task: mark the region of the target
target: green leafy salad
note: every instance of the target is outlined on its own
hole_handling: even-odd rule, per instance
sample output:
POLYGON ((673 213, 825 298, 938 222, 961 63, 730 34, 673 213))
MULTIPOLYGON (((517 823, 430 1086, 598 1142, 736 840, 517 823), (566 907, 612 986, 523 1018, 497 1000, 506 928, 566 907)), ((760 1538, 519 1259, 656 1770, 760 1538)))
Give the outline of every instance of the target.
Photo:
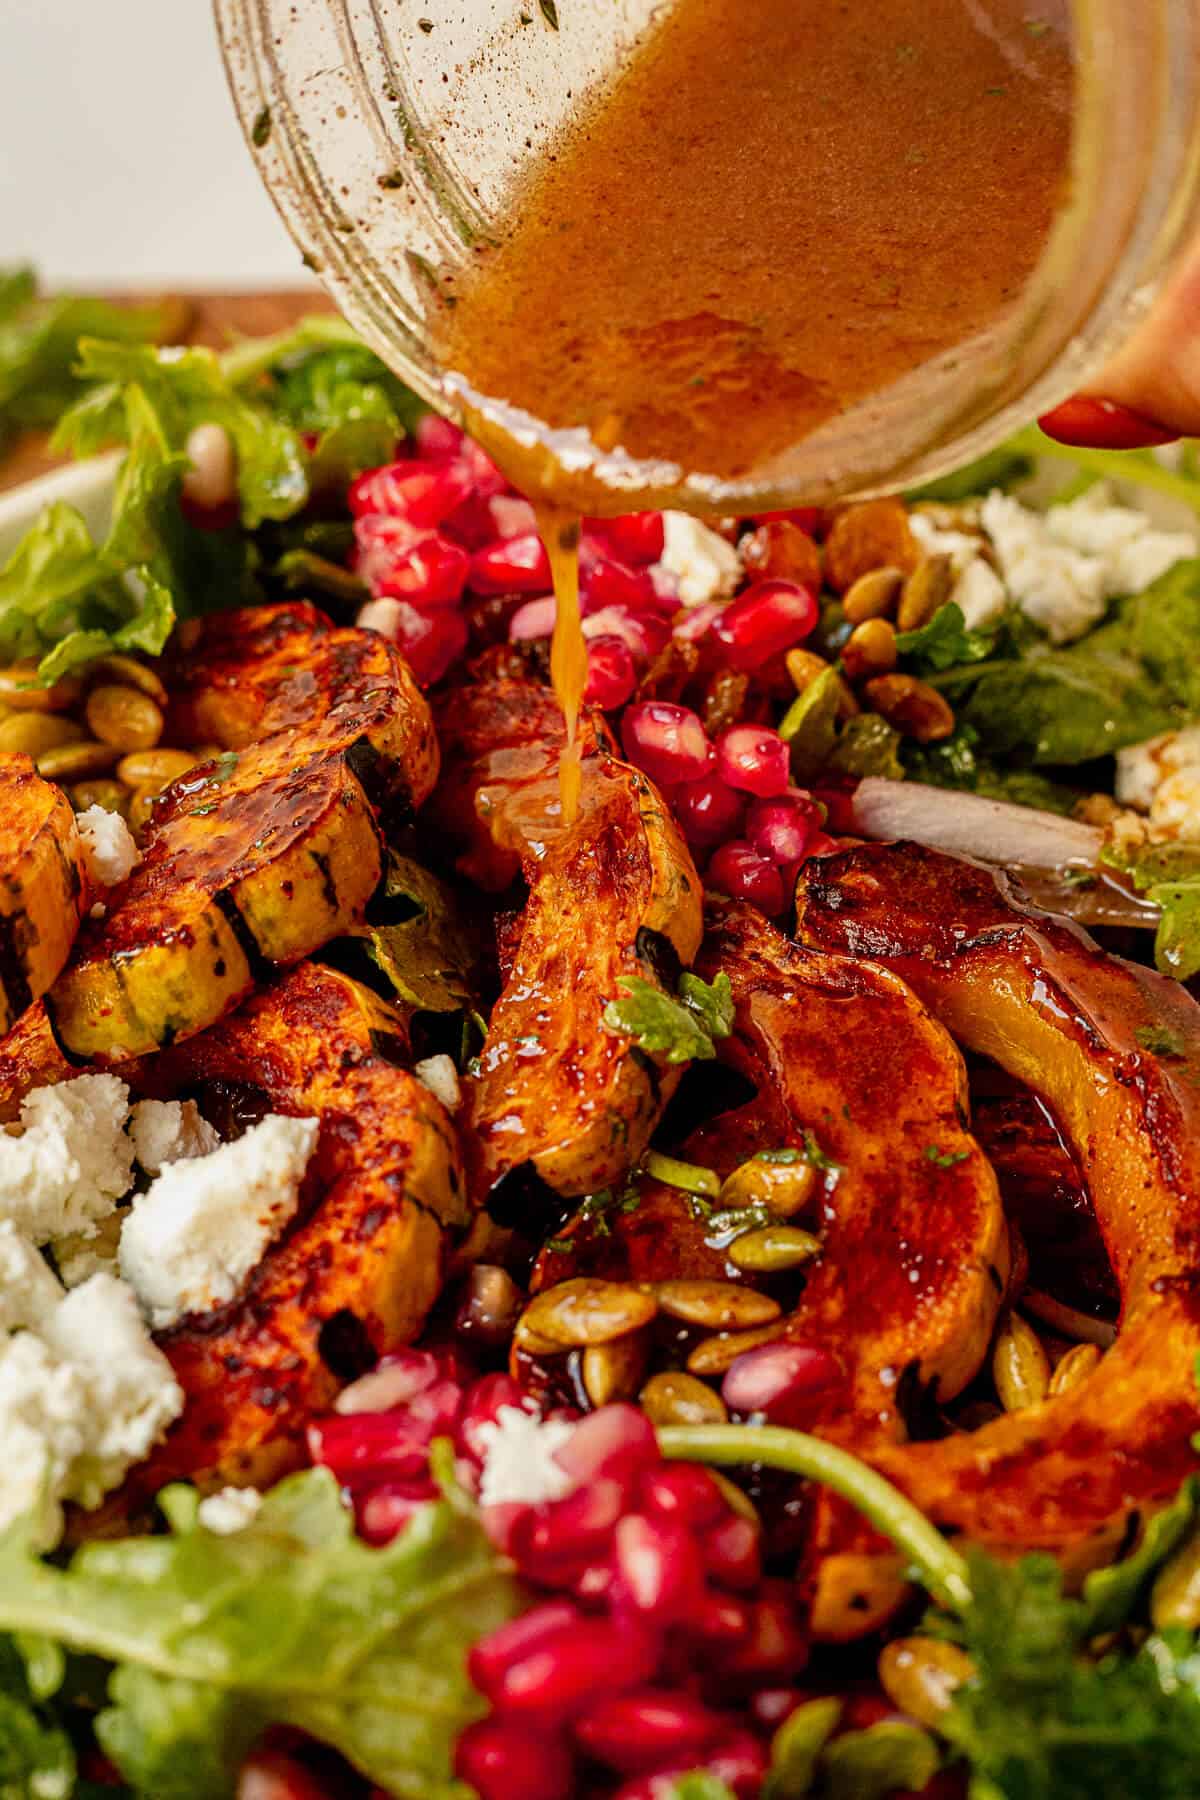
MULTIPOLYGON (((349 1304, 321 1327, 321 1356, 337 1381, 286 1445, 268 1444, 262 1489, 172 1480, 155 1494, 123 1485, 163 1434, 102 1448, 87 1435, 110 1402, 117 1436, 130 1424, 62 1322, 86 1278, 123 1306, 178 1420, 185 1401, 168 1364, 181 1339, 205 1339, 251 1291, 164 1324, 134 1287, 123 1231, 153 1185, 230 1144, 196 1111, 203 1086, 160 1099, 157 1050, 171 1054, 175 1027, 148 1057, 67 1058, 51 976, 4 1017, 6 1081, 14 1068, 65 1112, 22 1111, 0 1146, 33 1146, 11 1178, 0 1154, 0 1800, 1200 1800, 1200 1444, 1194 1394, 1171 1398, 1183 1450, 1165 1505, 1056 1558, 1001 1559, 934 1524, 872 1464, 889 1432, 954 1443, 1007 1408, 991 1349, 1026 1297, 1013 1355, 1033 1363, 1031 1406, 1086 1378, 1118 1336, 1116 1286, 1049 1302, 1008 1252, 973 1265, 988 1290, 996 1331, 977 1345, 954 1412, 923 1382, 919 1355, 887 1372, 897 1411, 860 1457, 836 1429, 758 1400, 758 1357, 783 1356, 794 1387, 834 1388, 787 1321, 803 1297, 840 1203, 868 1207, 840 1132, 881 1130, 871 1181, 890 1194, 888 1122, 837 1106, 838 1044, 807 1116, 786 1107, 785 1054, 758 1112, 738 1089, 790 1004, 684 968, 662 921, 637 925, 595 992, 557 945, 542 1037, 517 1039, 517 1072, 549 1051, 578 1087, 609 1082, 586 1122, 589 1182, 563 1178, 554 1153, 510 1171, 526 1213, 437 1214, 419 1155, 467 1171, 476 1116, 463 1092, 500 1054, 488 1036, 490 1001, 525 977, 521 910, 555 865, 552 832, 517 876, 474 880, 449 827, 408 812, 378 838, 381 874, 350 926, 331 930, 310 961, 360 987, 363 1042, 333 1065, 323 1036, 312 1051, 330 1084, 375 1063, 412 1075, 403 1122, 419 1114, 436 1151, 407 1149, 381 1178, 385 1199, 412 1180, 414 1257, 435 1241, 442 1295, 381 1360, 349 1304), (125 1095, 112 1136, 125 1156, 89 1214, 96 1175, 63 1095, 79 1078, 125 1095), (838 1633, 814 1627, 816 1561, 843 1550, 846 1609, 871 1620, 838 1633), (69 1224, 23 1240, 25 1198, 58 1183, 69 1224), (173 1106, 171 1144, 155 1157, 133 1126, 173 1106), (587 1012, 581 1047, 554 1038, 559 1006, 587 1012), (27 1484, 20 1517, 2 1511, 8 1479, 27 1484), (44 1326, 29 1294, 53 1288, 44 1326)), ((909 566, 884 555, 834 580, 834 544, 844 512, 728 522, 698 534, 678 515, 638 563, 648 515, 586 523, 610 589, 588 603, 589 648, 602 677, 629 673, 612 705, 592 689, 600 754, 636 761, 624 709, 636 700, 705 714, 692 783, 637 765, 663 794, 655 855, 685 863, 699 935, 741 899, 800 968, 791 897, 804 861, 866 838, 906 838, 1028 876, 1036 902, 1094 929, 1183 1008, 1200 973, 1200 456, 1060 450, 1034 430, 865 524, 909 566), (812 634, 752 672, 669 612, 697 573, 717 570, 692 619, 741 605, 756 554, 813 558, 812 634), (765 737, 740 788, 731 737, 765 737), (920 569, 936 600, 922 615, 903 598, 920 569), (743 891, 717 876, 758 859, 743 891)), ((0 495, 0 731, 12 717, 66 717, 95 694, 96 670, 131 670, 171 717, 163 673, 227 609, 303 601, 392 637, 448 742, 460 724, 452 687, 474 658, 516 686, 549 676, 545 585, 527 506, 476 448, 436 420, 341 319, 325 314, 219 351, 175 346, 181 312, 39 295, 32 272, 0 271, 0 476, 4 455, 31 432, 48 433, 97 503, 54 499, 6 531, 14 501, 0 495), (230 492, 205 508, 188 495, 200 428, 218 427, 232 470, 230 492), (436 664, 417 666, 429 635, 450 647, 436 664)), ((137 755, 182 756, 217 797, 190 811, 203 828, 245 751, 169 740, 99 748, 97 769, 62 781, 74 813, 124 871, 87 892, 75 924, 93 942, 155 829, 151 790, 138 823, 137 755)), ((935 1125, 902 1144, 940 1221, 991 1198, 1015 1111, 981 1150, 967 1134, 964 1062, 932 1021, 922 1056, 944 1043, 960 1087, 935 1125)), ((1132 1030, 1114 1079, 1148 1114, 1197 1080, 1178 1017, 1132 1030)), ((1039 1112, 1015 1175, 1068 1191, 1073 1154, 1039 1112)), ((1085 1241, 1086 1174, 1040 1237, 1036 1206, 1020 1216, 1032 1257, 1085 1241)), ((367 1280, 386 1207, 344 1230, 337 1253, 367 1280)), ((367 816, 373 758, 363 733, 338 805, 367 816)), ((240 1131, 265 1124, 221 1065, 208 1083, 240 1131)), ((896 1230, 895 1262, 915 1289, 941 1249, 896 1230)), ((641 850, 612 836, 585 878, 614 886, 641 850)), ((252 944, 250 992, 268 992, 292 959, 252 944)), ((0 893, 0 1002, 12 960, 26 953, 0 893)), ((305 872, 332 910, 343 873, 314 850, 305 872)), ((527 748, 500 717, 497 792, 527 748)), ((488 787, 445 816, 474 828, 498 805, 488 787)), ((327 1180, 325 1138, 293 1213, 327 1180)), ((461 743, 441 748, 452 785, 468 759, 461 743)), ((276 1328, 248 1302, 247 1341, 276 1328)), ((492 1136, 527 1128, 516 1102, 492 1136)), ((911 1071, 880 1078, 900 1105, 911 1071)), ((230 1352, 220 1367, 233 1390, 245 1368, 230 1352)))

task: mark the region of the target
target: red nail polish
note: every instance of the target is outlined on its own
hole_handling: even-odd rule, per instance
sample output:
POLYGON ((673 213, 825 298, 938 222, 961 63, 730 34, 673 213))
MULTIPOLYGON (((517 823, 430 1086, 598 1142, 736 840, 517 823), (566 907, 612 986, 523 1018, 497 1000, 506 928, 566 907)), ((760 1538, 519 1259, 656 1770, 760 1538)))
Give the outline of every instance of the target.
POLYGON ((1178 433, 1118 403, 1077 394, 1040 418, 1039 425, 1046 435, 1065 446, 1121 450, 1150 447, 1176 441, 1178 433))

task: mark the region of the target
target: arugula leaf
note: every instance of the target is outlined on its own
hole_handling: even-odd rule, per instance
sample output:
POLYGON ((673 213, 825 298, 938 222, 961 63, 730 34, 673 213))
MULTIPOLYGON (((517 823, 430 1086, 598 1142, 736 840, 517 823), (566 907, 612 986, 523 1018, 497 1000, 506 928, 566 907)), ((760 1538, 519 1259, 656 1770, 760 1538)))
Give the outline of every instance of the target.
POLYGON ((1129 1619, 1159 1569, 1187 1537, 1194 1526, 1200 1506, 1200 1476, 1186 1479, 1173 1503, 1156 1514, 1145 1527, 1140 1544, 1120 1562, 1091 1571, 1083 1583, 1083 1599, 1087 1612, 1085 1631, 1090 1636, 1115 1631, 1129 1619))
POLYGON ((1122 854, 1107 846, 1101 854, 1101 860, 1129 875, 1137 890, 1162 909, 1155 944, 1156 962, 1160 971, 1182 981, 1200 974, 1200 843, 1174 841, 1122 854))
POLYGON ((884 1800, 899 1789, 918 1791, 926 1787, 940 1766, 941 1758, 936 1743, 927 1732, 907 1722, 886 1720, 869 1727, 834 1738, 825 1747, 820 1757, 821 1791, 826 1800, 884 1800))
POLYGON ((913 780, 935 786, 971 791, 981 796, 1033 807, 1067 816, 1071 814, 1079 793, 1030 768, 1004 768, 978 752, 979 734, 972 726, 959 725, 953 735, 940 743, 924 745, 906 744, 902 752, 907 775, 913 780))
POLYGON ((74 367, 77 345, 81 335, 96 335, 134 344, 164 337, 180 322, 180 307, 174 302, 138 308, 116 306, 99 299, 71 295, 38 301, 32 270, 21 268, 0 271, 0 435, 23 427, 49 427, 80 395, 82 382, 74 367))
POLYGON ((273 407, 301 432, 317 437, 309 462, 309 478, 315 491, 340 487, 364 469, 393 459, 399 440, 414 427, 426 407, 367 347, 353 342, 319 351, 292 364, 277 377, 271 396, 273 407))
POLYGON ((672 997, 652 983, 638 976, 620 977, 621 996, 607 1004, 600 1020, 605 1031, 632 1037, 640 1048, 652 1054, 661 1054, 672 1064, 693 1060, 711 1060, 715 1055, 714 1040, 731 1035, 734 1011, 729 977, 719 971, 711 985, 689 972, 680 977, 679 998, 672 997))
POLYGON ((901 657, 911 657, 923 671, 943 671, 957 666, 981 661, 991 655, 996 645, 998 631, 987 632, 967 628, 961 607, 954 601, 948 601, 919 629, 897 634, 896 649, 901 657))
POLYGON ((49 1687, 32 1679, 27 1665, 12 1640, 0 1639, 0 1800, 65 1800, 75 1792, 76 1758, 69 1738, 44 1704, 52 1696, 61 1679, 61 1657, 57 1665, 57 1676, 49 1687))
POLYGON ((37 1559, 20 1524, 0 1538, 0 1628, 36 1632, 115 1662, 107 1707, 95 1724, 101 1745, 143 1800, 227 1800, 243 1756, 269 1724, 293 1725, 339 1750, 365 1777, 406 1800, 467 1800, 450 1771, 455 1737, 483 1709, 464 1669, 468 1646, 519 1610, 518 1591, 476 1524, 443 1502, 421 1509, 404 1535, 380 1550, 360 1543, 328 1471, 311 1470, 285 1480, 268 1494, 254 1522, 225 1537, 199 1526, 195 1491, 177 1486, 159 1496, 170 1534, 88 1544, 61 1570, 37 1559))

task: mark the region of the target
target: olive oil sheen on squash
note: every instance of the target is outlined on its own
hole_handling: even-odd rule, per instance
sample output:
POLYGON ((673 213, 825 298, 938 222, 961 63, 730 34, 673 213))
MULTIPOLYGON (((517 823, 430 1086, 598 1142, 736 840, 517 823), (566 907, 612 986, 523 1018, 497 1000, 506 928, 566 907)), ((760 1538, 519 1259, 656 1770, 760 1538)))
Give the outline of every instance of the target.
MULTIPOLYGON (((1073 77, 1067 0, 677 0, 607 90, 591 101, 514 196, 500 241, 483 250, 445 315, 440 353, 491 448, 527 492, 581 510, 626 510, 639 500, 580 473, 591 447, 723 482, 747 480, 831 417, 999 322, 1034 272, 1064 194, 1069 166, 1073 77)), ((583 646, 555 652, 559 669, 579 668, 583 646)))

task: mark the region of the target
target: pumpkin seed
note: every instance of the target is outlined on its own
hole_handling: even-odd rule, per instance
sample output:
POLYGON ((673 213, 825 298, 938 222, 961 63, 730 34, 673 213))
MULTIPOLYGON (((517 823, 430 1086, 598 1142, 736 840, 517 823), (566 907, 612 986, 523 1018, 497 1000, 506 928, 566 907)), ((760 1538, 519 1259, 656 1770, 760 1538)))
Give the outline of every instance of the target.
POLYGON ((721 1206, 728 1209, 752 1205, 766 1205, 774 1215, 787 1219, 802 1211, 809 1201, 817 1184, 817 1169, 798 1151, 794 1161, 773 1160, 762 1156, 751 1157, 737 1167, 722 1185, 719 1197, 721 1206))
POLYGON ((113 654, 100 657, 90 664, 87 671, 89 679, 98 679, 132 687, 149 696, 161 707, 166 706, 168 699, 167 690, 154 670, 132 657, 121 654, 113 654))
POLYGON ((895 1707, 928 1728, 935 1729, 951 1703, 956 1689, 974 1676, 975 1669, 971 1658, 958 1646, 946 1641, 918 1636, 894 1640, 883 1648, 878 1661, 878 1674, 881 1686, 895 1707))
POLYGON ((955 580, 951 558, 944 554, 936 554, 922 560, 908 577, 900 594, 897 616, 898 630, 905 632, 917 630, 924 626, 949 599, 954 588, 955 580))
POLYGON ((130 752, 121 758, 116 770, 117 778, 132 788, 156 783, 160 788, 196 766, 197 758, 189 751, 162 747, 130 752))
POLYGON ((83 812, 94 806, 101 806, 106 812, 123 813, 130 797, 127 790, 116 780, 101 778, 81 781, 70 788, 70 797, 75 812, 83 812))
POLYGON ((955 714, 942 694, 927 683, 904 673, 877 674, 871 670, 872 678, 865 683, 864 696, 869 705, 901 733, 919 743, 942 741, 952 735, 955 727, 955 714))
POLYGON ((706 1338, 696 1345, 687 1359, 687 1367, 690 1373, 702 1376, 723 1375, 737 1358, 749 1350, 778 1339, 786 1330, 786 1321, 781 1319, 754 1330, 723 1333, 706 1338))
POLYGON ((730 1262, 746 1272, 769 1273, 786 1271, 800 1266, 819 1253, 821 1247, 820 1238, 799 1228, 786 1226, 768 1226, 746 1232, 735 1238, 726 1253, 730 1262))
POLYGON ((520 1324, 538 1337, 568 1348, 606 1343, 651 1323, 659 1309, 653 1293, 629 1284, 576 1277, 538 1294, 524 1311, 520 1324))
POLYGON ((146 750, 158 744, 163 728, 163 714, 154 699, 130 686, 106 684, 91 689, 84 709, 87 723, 96 738, 120 751, 146 750))
MULTIPOLYGON (((785 660, 787 671, 798 694, 803 694, 821 677, 833 673, 833 666, 817 653, 798 647, 788 652, 785 660)), ((860 707, 852 691, 840 674, 835 674, 835 690, 837 697, 837 718, 843 721, 859 713, 860 707)))
POLYGON ((130 799, 127 814, 127 821, 132 832, 138 837, 144 831, 151 819, 155 802, 161 790, 157 785, 152 784, 139 787, 133 793, 130 799))
POLYGON ((1190 1631, 1200 1630, 1200 1532, 1192 1534, 1169 1558, 1159 1571, 1153 1584, 1150 1600, 1150 1616, 1155 1629, 1160 1631, 1173 1627, 1180 1627, 1190 1631))
POLYGON ((898 658, 895 629, 888 619, 876 618, 867 620, 855 627, 842 649, 841 660, 846 676, 852 681, 879 676, 894 669, 898 658))
POLYGON ((24 753, 36 758, 54 748, 80 739, 86 734, 76 720, 54 714, 41 712, 15 712, 0 721, 0 751, 7 753, 24 753))
POLYGON ((848 621, 854 625, 893 613, 896 601, 905 579, 901 569, 888 565, 867 572, 856 580, 843 598, 843 610, 848 621))
POLYGON ((720 1423, 728 1421, 728 1413, 719 1395, 705 1383, 683 1371, 669 1371, 656 1374, 645 1383, 638 1397, 641 1408, 655 1425, 720 1423))
POLYGON ((777 1302, 769 1296, 736 1282, 711 1279, 678 1279, 654 1284, 652 1291, 662 1312, 672 1318, 713 1331, 736 1330, 765 1324, 779 1318, 781 1310, 777 1302))
POLYGON ((62 744, 47 750, 36 758, 38 773, 49 780, 64 781, 104 774, 111 769, 118 753, 112 746, 87 740, 62 744))
POLYGON ((1059 1361, 1052 1374, 1047 1392, 1049 1398, 1055 1398, 1076 1388, 1091 1375, 1102 1359, 1102 1351, 1093 1343, 1080 1343, 1073 1346, 1059 1361))
POLYGON ((648 1334, 643 1331, 630 1333, 610 1342, 590 1345, 582 1352, 581 1375, 584 1388, 593 1406, 600 1407, 613 1402, 630 1400, 635 1394, 644 1374, 649 1353, 648 1334))
POLYGON ((1045 1349, 1033 1328, 1019 1314, 1010 1314, 998 1331, 992 1358, 992 1374, 1000 1400, 1006 1412, 1013 1413, 1035 1405, 1046 1398, 1050 1380, 1050 1365, 1045 1349))
POLYGON ((82 690, 78 679, 68 677, 48 687, 37 685, 37 669, 33 660, 0 668, 0 700, 13 711, 58 712, 72 708, 78 701, 82 690))

